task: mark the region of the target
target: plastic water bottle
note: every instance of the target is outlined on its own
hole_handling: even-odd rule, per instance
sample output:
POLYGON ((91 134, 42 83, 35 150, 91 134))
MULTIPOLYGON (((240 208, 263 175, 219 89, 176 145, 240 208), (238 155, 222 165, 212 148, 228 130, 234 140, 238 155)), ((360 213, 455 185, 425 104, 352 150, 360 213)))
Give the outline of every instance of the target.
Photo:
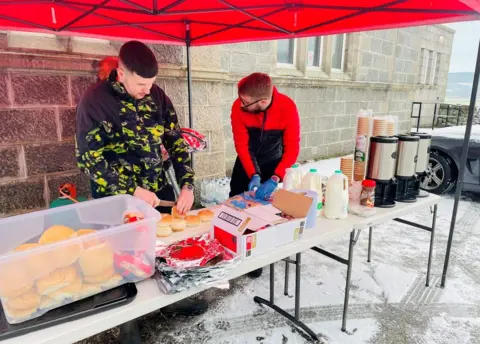
POLYGON ((312 168, 305 176, 302 181, 301 185, 301 189, 306 190, 310 190, 315 192, 318 194, 317 203, 317 216, 321 216, 321 211, 323 206, 322 177, 317 171, 317 169, 312 168))
POLYGON ((342 174, 342 171, 338 170, 330 177, 327 183, 325 202, 324 212, 326 217, 330 219, 345 219, 348 214, 349 195, 348 190, 348 178, 342 174))

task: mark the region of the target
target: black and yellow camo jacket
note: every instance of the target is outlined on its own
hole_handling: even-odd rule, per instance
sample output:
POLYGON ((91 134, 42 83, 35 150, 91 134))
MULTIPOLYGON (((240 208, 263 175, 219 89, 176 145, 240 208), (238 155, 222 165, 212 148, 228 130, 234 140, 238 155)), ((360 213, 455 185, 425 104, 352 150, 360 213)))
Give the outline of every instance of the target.
POLYGON ((194 173, 190 166, 190 156, 187 150, 187 146, 181 135, 176 113, 171 101, 157 85, 153 85, 151 93, 140 100, 133 99, 126 91, 122 84, 116 81, 116 73, 114 70, 108 80, 101 81, 89 88, 80 101, 77 108, 76 147, 77 162, 80 169, 92 178, 92 193, 95 198, 120 194, 133 194, 137 186, 155 192, 159 191, 167 184, 160 147, 162 143, 169 153, 180 187, 193 183, 194 173))

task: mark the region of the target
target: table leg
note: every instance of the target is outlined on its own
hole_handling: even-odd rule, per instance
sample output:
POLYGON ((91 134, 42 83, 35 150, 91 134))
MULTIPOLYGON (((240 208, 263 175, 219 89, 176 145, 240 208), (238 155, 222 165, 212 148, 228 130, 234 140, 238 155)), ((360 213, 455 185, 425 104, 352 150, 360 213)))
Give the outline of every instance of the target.
POLYGON ((274 283, 275 285, 274 277, 274 264, 271 264, 270 267, 270 301, 273 305, 274 303, 274 283))
MULTIPOLYGON (((265 305, 269 307, 293 323, 296 327, 301 329, 310 336, 313 340, 318 341, 318 337, 309 327, 299 320, 300 304, 300 259, 301 255, 299 252, 296 256, 296 260, 295 262, 296 266, 295 307, 295 314, 294 316, 289 313, 283 309, 274 304, 274 264, 270 264, 270 302, 265 299, 257 296, 254 297, 254 302, 265 305)), ((292 263, 289 259, 286 263, 289 264, 289 260, 292 263)))
POLYGON ((142 343, 139 329, 137 320, 131 320, 131 321, 124 323, 119 326, 120 330, 120 336, 119 340, 120 344, 140 344, 142 343))
POLYGON ((346 331, 346 327, 347 317, 349 298, 351 279, 351 274, 353 259, 353 252, 355 240, 355 230, 353 230, 350 235, 349 250, 348 258, 347 273, 345 292, 344 306, 343 313, 342 322, 342 326, 341 330, 344 332, 346 331))
POLYGON ((285 277, 284 294, 286 296, 288 296, 289 292, 289 273, 290 263, 287 261, 285 261, 285 277))
POLYGON ((301 266, 301 253, 297 253, 296 255, 296 259, 295 263, 296 267, 296 271, 295 290, 295 319, 298 321, 300 317, 300 296, 301 270, 300 272, 301 266))
POLYGON ((367 262, 371 262, 371 252, 372 240, 373 230, 373 226, 370 226, 369 229, 369 233, 368 250, 368 257, 367 262))
POLYGON ((431 265, 432 261, 433 247, 434 243, 435 231, 436 224, 437 210, 437 206, 435 203, 434 207, 431 232, 430 244, 428 260, 427 268, 427 272, 426 287, 428 287, 430 282, 431 265))

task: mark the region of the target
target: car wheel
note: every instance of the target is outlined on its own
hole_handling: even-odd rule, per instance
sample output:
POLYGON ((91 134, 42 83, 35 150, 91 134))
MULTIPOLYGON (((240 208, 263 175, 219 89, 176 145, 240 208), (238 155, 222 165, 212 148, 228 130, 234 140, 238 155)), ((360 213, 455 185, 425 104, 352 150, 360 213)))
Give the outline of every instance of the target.
POLYGON ((454 187, 455 181, 453 173, 454 171, 453 162, 449 159, 437 153, 432 151, 430 154, 429 164, 426 172, 426 176, 422 178, 421 185, 422 189, 436 194, 440 194, 445 193, 449 191, 454 187))

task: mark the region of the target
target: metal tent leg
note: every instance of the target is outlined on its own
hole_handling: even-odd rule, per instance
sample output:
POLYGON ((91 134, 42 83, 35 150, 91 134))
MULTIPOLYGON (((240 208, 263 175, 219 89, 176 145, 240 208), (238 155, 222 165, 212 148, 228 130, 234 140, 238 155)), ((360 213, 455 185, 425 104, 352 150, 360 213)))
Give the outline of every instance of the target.
POLYGON ((455 198, 451 221, 449 234, 443 270, 442 276, 441 287, 445 287, 446 279, 452 244, 460 198, 463 187, 464 175, 468 155, 469 141, 470 139, 477 94, 478 90, 480 73, 480 41, 478 49, 476 65, 474 76, 471 96, 465 134, 459 168, 459 174, 456 187, 455 198))
POLYGON ((437 205, 435 204, 434 206, 432 222, 430 245, 428 259, 427 270, 426 287, 429 287, 432 258, 434 242, 437 212, 437 205))
MULTIPOLYGON (((191 41, 190 24, 188 21, 185 23, 186 29, 186 41, 187 75, 187 81, 188 103, 188 112, 189 124, 189 128, 193 128, 193 124, 192 101, 192 89, 191 66, 191 55, 190 51, 191 41)), ((191 167, 194 168, 193 155, 191 153, 191 167)))

